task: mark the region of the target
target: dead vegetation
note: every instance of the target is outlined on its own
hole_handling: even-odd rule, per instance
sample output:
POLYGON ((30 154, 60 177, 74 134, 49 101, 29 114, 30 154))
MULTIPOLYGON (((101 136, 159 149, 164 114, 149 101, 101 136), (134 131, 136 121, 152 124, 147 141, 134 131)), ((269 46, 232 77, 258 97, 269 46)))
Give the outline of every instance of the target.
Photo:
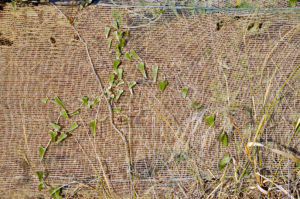
MULTIPOLYGON (((130 37, 124 51, 134 48, 145 61, 150 80, 152 65, 159 65, 158 80, 168 79, 168 85, 163 93, 159 91, 156 84, 144 79, 135 67, 136 63, 123 61, 124 75, 128 81, 139 80, 133 96, 125 92, 118 105, 129 119, 123 121, 121 115, 113 114, 113 123, 123 132, 129 143, 131 176, 128 175, 128 167, 123 143, 111 127, 111 121, 98 122, 98 137, 93 138, 90 129, 86 126, 63 144, 52 148, 47 155, 45 163, 39 164, 37 146, 48 141, 47 124, 55 119, 57 112, 54 107, 48 108, 40 102, 42 97, 60 95, 71 108, 81 106, 77 99, 84 95, 99 93, 95 77, 91 72, 86 49, 79 40, 81 36, 89 47, 89 55, 103 85, 107 85, 112 61, 114 55, 108 54, 104 30, 112 21, 111 16, 112 8, 97 6, 88 7, 77 15, 74 21, 74 26, 80 35, 77 35, 67 21, 54 7, 38 6, 31 9, 26 13, 22 7, 14 14, 16 27, 8 27, 10 23, 7 18, 0 22, 0 37, 7 37, 8 32, 12 31, 13 46, 0 46, 3 57, 14 56, 6 63, 13 69, 1 69, 1 86, 8 100, 0 102, 5 105, 2 117, 3 124, 10 118, 14 118, 16 128, 11 124, 1 132, 12 132, 12 136, 4 138, 2 143, 13 143, 6 149, 8 153, 1 152, 1 164, 11 166, 13 173, 2 174, 0 188, 18 189, 23 198, 30 197, 44 197, 37 192, 37 179, 25 165, 32 164, 32 170, 41 170, 49 172, 47 179, 48 183, 64 185, 62 195, 66 198, 259 198, 299 198, 299 168, 296 164, 299 159, 299 103, 299 63, 299 14, 286 11, 271 13, 207 13, 203 15, 187 13, 176 17, 172 11, 165 12, 150 26, 144 26, 148 21, 127 10, 117 9, 126 26, 132 27, 130 37), (220 160, 227 154, 231 158, 222 170, 218 169, 220 160), (44 16, 44 21, 40 27, 33 27, 37 14, 44 16), (219 140, 220 133, 226 133, 228 140, 228 147, 219 140), (19 53, 17 49, 25 46, 23 42, 30 44, 25 53, 19 53), (186 98, 182 98, 181 90, 185 86, 189 88, 186 98), (214 125, 209 125, 205 117, 214 115, 214 125), (194 110, 191 105, 195 101, 202 105, 201 109, 194 110), (17 145, 24 147, 23 153, 15 153, 17 145), (14 28, 25 23, 29 23, 23 29, 14 28), (21 78, 11 71, 22 71, 21 78), (24 160, 22 166, 14 161, 18 159, 24 160), (35 58, 38 62, 28 61, 26 57, 35 58), (27 67, 17 67, 24 62, 28 62, 27 67), (20 102, 11 98, 26 97, 20 102), (39 101, 29 106, 31 100, 39 101), (38 54, 36 49, 41 49, 42 54, 38 54), (26 172, 19 177, 19 171, 26 172), (26 140, 17 143, 16 139, 26 140), (24 13, 28 18, 24 22, 24 13), (23 85, 23 90, 17 88, 23 85), (8 160, 8 154, 12 154, 8 160)), ((82 110, 82 116, 75 118, 80 125, 95 118, 109 117, 110 113, 103 97, 97 110, 82 110)), ((5 15, 11 16, 9 9, 4 8, 5 15)), ((136 13, 143 13, 142 9, 136 13)))

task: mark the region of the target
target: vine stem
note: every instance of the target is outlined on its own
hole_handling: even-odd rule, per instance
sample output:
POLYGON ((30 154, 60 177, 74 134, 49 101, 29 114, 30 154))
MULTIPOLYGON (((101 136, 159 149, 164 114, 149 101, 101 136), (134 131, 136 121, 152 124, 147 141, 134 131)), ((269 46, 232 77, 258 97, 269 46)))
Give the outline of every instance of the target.
MULTIPOLYGON (((103 85, 102 84, 101 79, 97 72, 96 71, 94 64, 90 55, 90 53, 87 42, 82 38, 79 32, 75 27, 73 24, 70 24, 72 28, 78 37, 79 39, 85 47, 86 53, 87 54, 90 65, 90 66, 95 77, 96 77, 99 88, 105 99, 109 113, 110 117, 110 123, 113 128, 119 135, 120 136, 125 147, 126 155, 126 162, 128 166, 128 168, 127 172, 129 175, 130 184, 131 188, 131 192, 132 194, 133 187, 132 178, 132 174, 130 158, 130 151, 128 142, 125 135, 114 123, 113 118, 113 114, 111 105, 108 98, 106 97, 103 85)), ((55 4, 51 3, 65 18, 68 22, 68 18, 55 4)))

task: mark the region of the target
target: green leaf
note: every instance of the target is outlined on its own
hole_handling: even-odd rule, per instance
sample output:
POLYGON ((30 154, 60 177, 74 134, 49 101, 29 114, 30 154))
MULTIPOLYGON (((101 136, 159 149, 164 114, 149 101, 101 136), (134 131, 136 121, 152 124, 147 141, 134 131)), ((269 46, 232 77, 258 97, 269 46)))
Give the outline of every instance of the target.
POLYGON ((45 186, 43 182, 41 182, 38 187, 38 190, 41 191, 45 186))
POLYGON ((60 195, 61 193, 61 186, 56 186, 56 188, 54 189, 51 188, 48 190, 51 195, 54 199, 62 199, 62 196, 60 195))
POLYGON ((127 36, 128 37, 130 33, 130 31, 128 30, 125 31, 125 36, 127 36))
POLYGON ((137 67, 140 71, 142 73, 143 77, 147 79, 147 75, 145 70, 144 63, 142 62, 138 64, 137 67))
MULTIPOLYGON (((109 50, 110 48, 112 43, 112 39, 110 38, 108 38, 107 43, 109 50)), ((112 53, 112 51, 109 51, 109 53, 112 53)))
POLYGON ((112 24, 112 27, 116 29, 120 28, 119 27, 119 23, 116 21, 115 20, 112 24))
POLYGON ((110 27, 105 27, 105 37, 108 38, 109 36, 110 31, 110 27))
POLYGON ((300 168, 300 161, 297 161, 296 163, 296 167, 300 168))
POLYGON ((49 133, 51 137, 51 141, 53 144, 56 140, 57 132, 50 130, 49 133))
POLYGON ((96 97, 92 105, 93 106, 100 102, 100 101, 99 97, 96 97))
POLYGON ((107 118, 107 116, 103 117, 98 120, 101 121, 101 122, 106 120, 107 118))
POLYGON ((55 96, 54 100, 56 104, 60 106, 64 109, 65 109, 65 106, 61 100, 56 96, 55 96))
POLYGON ((121 108, 113 108, 113 112, 117 112, 120 113, 121 112, 121 108))
POLYGON ((36 173, 38 177, 40 183, 41 182, 43 181, 43 172, 39 171, 36 172, 36 173))
POLYGON ((136 84, 136 81, 131 81, 133 82, 129 82, 128 85, 129 89, 131 94, 133 95, 133 88, 136 84))
POLYGON ((219 137, 220 142, 225 146, 228 146, 228 136, 226 132, 224 132, 220 134, 219 137))
POLYGON ((42 99, 43 104, 44 103, 47 103, 48 99, 48 97, 46 97, 42 99))
POLYGON ((117 70, 119 65, 120 65, 121 61, 117 59, 114 59, 113 62, 113 70, 116 71, 117 70))
POLYGON ((124 121, 128 119, 128 116, 126 115, 122 115, 122 120, 124 120, 124 121))
POLYGON ((122 54, 120 50, 116 52, 116 59, 120 59, 120 58, 122 54))
POLYGON ((46 149, 47 148, 45 148, 41 146, 38 147, 40 156, 40 161, 42 161, 43 160, 46 149))
POLYGON ((60 126, 54 123, 50 123, 50 125, 56 130, 54 131, 58 131, 62 128, 60 126))
POLYGON ((183 87, 181 93, 182 93, 182 97, 185 98, 186 98, 187 93, 188 91, 188 87, 183 87))
POLYGON ((123 76, 123 69, 119 68, 118 68, 116 72, 118 77, 118 79, 120 79, 121 80, 123 76))
POLYGON ((250 6, 248 2, 244 0, 240 2, 241 3, 237 5, 236 8, 250 8, 250 6))
POLYGON ((209 115, 211 116, 208 116, 204 118, 207 124, 211 127, 215 126, 214 125, 215 117, 214 115, 209 115))
POLYGON ((291 7, 296 7, 297 1, 298 0, 289 0, 288 2, 288 6, 291 7))
POLYGON ((120 42, 120 38, 121 39, 117 31, 114 31, 113 34, 117 41, 120 42))
POLYGON ((125 83, 123 82, 125 81, 121 80, 117 83, 116 87, 117 87, 121 85, 125 83))
POLYGON ((219 163, 218 168, 218 170, 222 170, 230 161, 231 159, 228 154, 226 154, 219 163))
POLYGON ((126 39, 122 38, 120 40, 120 48, 123 48, 125 44, 125 40, 126 39))
POLYGON ((78 109, 73 112, 69 114, 71 116, 79 114, 79 110, 78 109))
POLYGON ((63 132, 62 131, 56 142, 57 144, 64 140, 67 136, 68 135, 63 132))
POLYGON ((65 109, 64 108, 61 112, 61 115, 65 117, 65 118, 69 118, 69 116, 65 109))
POLYGON ((141 61, 142 61, 142 60, 136 52, 132 49, 130 51, 131 56, 132 56, 141 61))
POLYGON ((115 76, 115 74, 110 74, 109 77, 109 83, 110 87, 112 87, 114 82, 115 76))
POLYGON ((115 98, 115 102, 119 102, 118 101, 123 92, 123 90, 121 89, 119 90, 118 90, 115 98))
POLYGON ((128 52, 124 55, 127 60, 132 61, 132 56, 131 58, 130 52, 129 54, 128 52))
POLYGON ((14 11, 16 10, 17 6, 16 1, 12 1, 11 4, 14 11))
POLYGON ((202 105, 195 101, 192 103, 192 108, 196 109, 200 109, 202 106, 202 105))
POLYGON ((153 82, 156 82, 157 81, 158 67, 159 66, 154 66, 152 67, 153 73, 153 82))
POLYGON ((167 86, 168 82, 165 80, 163 81, 159 81, 158 84, 159 90, 163 92, 164 91, 166 86, 167 86))
POLYGON ((90 125, 92 129, 92 133, 95 138, 96 132, 96 120, 92 120, 94 121, 90 121, 90 125))
POLYGON ((87 108, 90 108, 90 104, 88 102, 88 98, 84 96, 81 98, 81 100, 87 108))
POLYGON ((68 133, 70 133, 77 128, 78 128, 78 125, 75 121, 71 126, 68 131, 68 133))

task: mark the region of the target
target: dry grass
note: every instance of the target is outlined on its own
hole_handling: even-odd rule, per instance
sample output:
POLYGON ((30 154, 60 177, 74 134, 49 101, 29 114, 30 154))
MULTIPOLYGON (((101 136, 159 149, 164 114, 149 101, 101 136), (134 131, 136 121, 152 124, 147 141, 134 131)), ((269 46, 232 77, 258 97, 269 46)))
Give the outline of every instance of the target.
MULTIPOLYGON (((125 92, 117 106, 122 107, 122 113, 128 115, 129 120, 123 121, 121 115, 115 114, 112 119, 98 124, 97 138, 93 138, 86 121, 111 115, 103 97, 98 107, 92 110, 82 109, 82 113, 75 119, 82 128, 61 146, 51 146, 43 164, 38 163, 37 146, 48 142, 47 125, 49 121, 54 121, 58 112, 53 104, 47 107, 38 102, 30 106, 32 100, 40 101, 45 95, 51 96, 58 95, 73 109, 82 106, 77 99, 84 95, 99 93, 99 86, 90 66, 94 67, 104 86, 108 84, 108 76, 113 55, 108 55, 103 30, 111 21, 111 8, 91 6, 78 13, 73 25, 90 49, 87 57, 87 48, 76 39, 74 30, 63 16, 52 7, 40 6, 31 8, 21 8, 13 13, 6 7, 0 15, 0 37, 7 38, 11 35, 13 46, 0 46, 3 55, 11 68, 1 69, 1 88, 6 92, 3 100, 4 112, 1 118, 2 124, 13 119, 15 124, 8 125, 1 133, 13 131, 12 137, 7 137, 0 143, 13 143, 6 149, 8 153, 1 153, 1 164, 11 166, 13 172, 1 176, 0 189, 4 191, 18 189, 19 197, 28 198, 48 194, 35 192, 37 185, 33 170, 49 170, 48 184, 63 184, 65 198, 250 198, 299 198, 299 171, 294 162, 299 156, 299 134, 295 134, 293 123, 299 119, 299 54, 297 50, 300 41, 299 24, 299 14, 287 12, 263 13, 207 13, 203 15, 191 15, 186 9, 177 19, 172 11, 164 13, 149 27, 146 19, 141 19, 132 11, 119 9, 126 26, 143 25, 133 30, 124 51, 134 48, 145 61, 149 77, 152 78, 150 67, 155 64, 159 65, 159 80, 167 79, 169 83, 164 93, 160 92, 151 80, 144 80, 135 68, 136 63, 123 60, 124 77, 127 81, 138 80, 139 84, 134 89, 134 97, 125 92), (229 154, 232 160, 222 171, 218 171, 218 163, 224 154, 229 154), (217 138, 223 131, 228 134, 229 145, 225 148, 217 138), (117 129, 129 140, 127 148, 110 124, 115 124, 117 129), (215 114, 216 119, 213 127, 207 126, 204 116, 215 114), (204 105, 201 110, 195 111, 190 106, 194 100, 204 105), (183 86, 189 86, 188 97, 183 99, 180 92, 183 86), (248 142, 257 142, 268 147, 249 147, 248 142), (15 155, 16 145, 24 146, 21 155, 15 155), (56 44, 48 43, 49 37, 55 37, 56 44), (17 50, 32 44, 22 54, 17 50), (126 154, 130 162, 131 172, 129 176, 126 154), (28 68, 18 66, 24 62, 29 63, 28 68), (21 78, 16 76, 15 71, 22 71, 21 78), (34 23, 37 18, 41 20, 40 26, 34 23), (32 62, 33 57, 44 64, 32 62), (10 17, 16 26, 10 27, 10 17), (16 98, 25 97, 20 104, 16 98), (17 167, 18 161, 22 162, 22 168, 17 167), (23 84, 25 89, 17 90, 23 84), (16 138, 24 140, 17 143, 16 138), (25 81, 33 79, 30 84, 25 81)), ((63 6, 63 12, 68 13, 69 9, 63 6)), ((7 198, 13 198, 18 196, 7 194, 7 198)), ((139 9, 138 13, 150 12, 139 9)))

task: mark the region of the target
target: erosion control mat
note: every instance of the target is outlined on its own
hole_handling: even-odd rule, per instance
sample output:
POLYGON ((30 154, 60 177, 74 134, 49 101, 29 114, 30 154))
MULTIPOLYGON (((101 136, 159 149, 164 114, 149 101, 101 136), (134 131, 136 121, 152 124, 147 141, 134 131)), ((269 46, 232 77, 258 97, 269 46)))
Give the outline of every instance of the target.
POLYGON ((299 70, 300 58, 300 9, 271 9, 267 10, 231 9, 179 9, 139 8, 93 5, 77 11, 77 7, 62 6, 44 5, 18 7, 15 11, 7 4, 0 12, 0 127, 0 189, 3 193, 0 198, 50 198, 49 188, 59 186, 51 195, 59 199, 59 194, 66 198, 127 198, 135 196, 139 198, 227 198, 259 197, 269 193, 269 197, 299 197, 299 162, 300 74, 299 70), (113 72, 113 61, 116 57, 116 41, 112 25, 116 21, 123 31, 130 29, 129 35, 122 33, 126 41, 122 48, 121 63, 117 69, 123 69, 122 78, 111 80, 113 72), (69 115, 68 119, 59 116, 64 108, 54 103, 55 95, 62 101, 69 115), (50 129, 56 134, 50 122, 58 124, 61 128, 53 139, 58 144, 50 142, 50 129), (113 40, 109 50, 105 32, 105 27, 111 27, 108 37, 113 40), (144 78, 136 65, 142 62, 148 78, 144 78), (101 92, 92 64, 104 87, 105 95, 101 92), (153 66, 158 66, 157 81, 154 82, 153 66), (71 132, 67 133, 74 121, 80 126, 71 132), (127 54, 132 60, 126 60, 125 53, 134 50, 140 59, 132 53, 127 54), (72 17, 74 29, 62 13, 72 17), (136 81, 131 94, 127 84, 136 81), (115 99, 106 101, 105 97, 111 96, 113 91, 115 99), (117 102, 117 92, 122 89, 123 93, 117 102), (39 149, 47 148, 41 159, 39 149), (81 102, 84 95, 89 102, 81 102), (108 110, 112 101, 112 115, 108 110), (37 171, 44 175, 38 179, 37 171), (79 114, 70 114, 79 109, 79 114))

